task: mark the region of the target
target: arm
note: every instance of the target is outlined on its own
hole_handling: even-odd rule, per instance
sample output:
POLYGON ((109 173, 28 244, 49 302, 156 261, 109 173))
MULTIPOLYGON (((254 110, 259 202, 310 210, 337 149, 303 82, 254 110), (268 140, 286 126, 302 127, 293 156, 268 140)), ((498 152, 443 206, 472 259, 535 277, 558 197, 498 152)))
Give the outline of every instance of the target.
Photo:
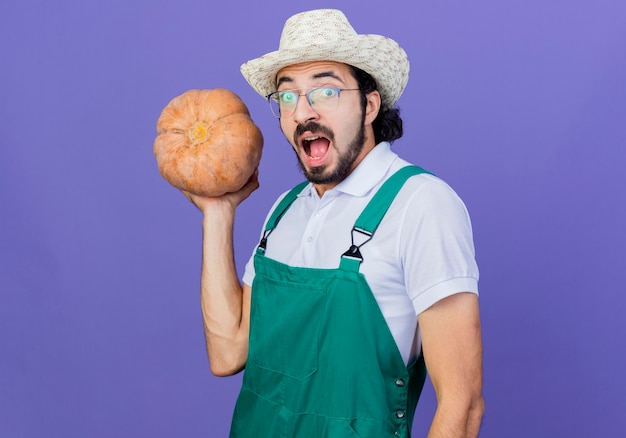
POLYGON ((238 192, 227 194, 218 198, 203 198, 184 192, 185 196, 193 202, 203 213, 203 252, 201 276, 201 304, 207 350, 212 374, 219 376, 233 375, 243 369, 247 359, 251 288, 247 285, 241 285, 237 276, 234 259, 233 242, 233 227, 236 207, 259 186, 256 172, 248 183, 238 192))
POLYGON ((478 299, 474 293, 459 293, 441 300, 419 315, 419 322, 425 361, 437 398, 437 409, 428 436, 430 438, 473 438, 478 436, 484 409, 484 401, 482 395, 482 347, 478 299))

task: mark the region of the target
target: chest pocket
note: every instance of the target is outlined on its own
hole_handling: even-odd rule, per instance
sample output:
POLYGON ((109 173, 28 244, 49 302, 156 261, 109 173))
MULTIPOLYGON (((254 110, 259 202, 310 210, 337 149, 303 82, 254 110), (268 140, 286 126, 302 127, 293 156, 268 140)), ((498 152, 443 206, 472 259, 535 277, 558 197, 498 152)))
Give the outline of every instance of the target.
POLYGON ((277 280, 261 276, 255 278, 252 297, 249 360, 256 366, 303 381, 317 371, 321 324, 325 309, 326 293, 325 287, 277 280), (263 330, 256 330, 257 326, 263 330))

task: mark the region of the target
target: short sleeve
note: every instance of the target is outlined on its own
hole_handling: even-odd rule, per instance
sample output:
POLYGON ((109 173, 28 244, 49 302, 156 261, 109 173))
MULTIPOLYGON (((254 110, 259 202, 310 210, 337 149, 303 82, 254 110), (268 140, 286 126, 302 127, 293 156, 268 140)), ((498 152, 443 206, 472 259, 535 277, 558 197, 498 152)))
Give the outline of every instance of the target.
POLYGON ((470 217, 464 204, 460 198, 446 183, 435 177, 429 177, 429 181, 422 184, 407 199, 406 215, 401 232, 400 249, 407 289, 415 310, 418 315, 443 298, 461 292, 470 292, 478 294, 478 282, 479 274, 476 261, 470 217))

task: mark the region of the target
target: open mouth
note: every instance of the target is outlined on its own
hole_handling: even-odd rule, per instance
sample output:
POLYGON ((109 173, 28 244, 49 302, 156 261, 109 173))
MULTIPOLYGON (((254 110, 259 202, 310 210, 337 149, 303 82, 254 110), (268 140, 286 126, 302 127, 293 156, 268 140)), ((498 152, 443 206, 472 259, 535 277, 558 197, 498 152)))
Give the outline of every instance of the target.
POLYGON ((332 130, 316 122, 310 122, 306 124, 299 124, 294 133, 294 144, 298 146, 300 158, 302 161, 310 166, 318 167, 326 164, 334 138, 332 130))
POLYGON ((328 138, 321 136, 313 135, 311 136, 303 137, 300 143, 302 149, 311 161, 319 161, 323 159, 328 152, 330 144, 330 140, 328 138))

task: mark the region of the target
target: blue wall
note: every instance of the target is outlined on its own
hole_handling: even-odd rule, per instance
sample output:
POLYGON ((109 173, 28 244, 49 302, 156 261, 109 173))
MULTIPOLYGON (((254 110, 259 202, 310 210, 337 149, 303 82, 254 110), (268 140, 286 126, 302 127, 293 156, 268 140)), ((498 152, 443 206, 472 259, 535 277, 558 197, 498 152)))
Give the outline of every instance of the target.
MULTIPOLYGON (((626 288, 619 282, 626 266, 626 176, 626 7, 623 1, 387 1, 324 1, 306 5, 291 1, 242 2, 113 0, 108 2, 79 1, 5 0, 0 7, 0 426, 1 437, 225 437, 241 376, 221 379, 209 375, 199 306, 200 214, 159 176, 152 152, 156 118, 170 99, 190 88, 229 88, 243 97, 267 142, 260 170, 261 188, 241 206, 236 225, 236 259, 241 270, 256 241, 262 221, 275 196, 301 179, 294 157, 263 100, 250 89, 238 71, 240 63, 275 49, 285 18, 308 7, 342 7, 359 33, 380 33, 394 38, 406 49, 412 64, 410 83, 399 103, 405 122, 405 136, 393 146, 399 154, 445 178, 465 200, 472 216, 481 275, 481 306, 484 330, 486 415, 481 437, 619 437, 626 428, 624 322, 626 288)), ((432 388, 427 386, 416 417, 416 436, 424 436, 435 405, 432 388)))

